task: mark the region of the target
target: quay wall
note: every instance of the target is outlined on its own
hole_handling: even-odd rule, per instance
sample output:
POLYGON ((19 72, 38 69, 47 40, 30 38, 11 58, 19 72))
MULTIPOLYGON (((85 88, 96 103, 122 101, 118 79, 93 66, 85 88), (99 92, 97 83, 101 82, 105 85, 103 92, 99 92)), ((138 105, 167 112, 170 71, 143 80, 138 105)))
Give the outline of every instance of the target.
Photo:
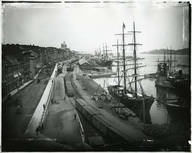
MULTIPOLYGON (((57 62, 55 66, 55 67, 48 83, 46 88, 44 92, 49 94, 46 94, 47 98, 46 102, 44 99, 45 105, 46 106, 44 111, 43 112, 40 123, 39 122, 40 125, 43 124, 48 113, 48 106, 49 106, 52 94, 54 83, 53 79, 54 79, 57 74, 57 62), (48 85, 49 83, 49 87, 48 85), (47 88, 47 92, 46 90, 47 88)), ((43 96, 42 97, 43 99, 43 96)))
POLYGON ((38 106, 37 106, 33 115, 30 121, 25 133, 28 134, 34 134, 36 129, 38 126, 42 126, 43 123, 45 119, 47 114, 48 114, 48 107, 50 100, 53 88, 54 82, 53 80, 56 75, 57 65, 58 64, 56 64, 52 74, 49 81, 48 82, 43 94, 39 102, 38 106), (44 107, 45 104, 45 109, 44 107))
MULTIPOLYGON (((117 113, 110 109, 110 105, 109 103, 105 103, 102 107, 104 109, 97 109, 97 106, 99 108, 100 103, 95 102, 91 100, 91 95, 93 95, 96 91, 97 90, 97 93, 100 94, 104 92, 104 89, 95 82, 94 80, 84 75, 77 75, 77 78, 74 77, 74 82, 75 80, 76 84, 78 87, 77 89, 83 99, 90 105, 91 105, 96 108, 106 120, 110 122, 111 127, 115 128, 116 130, 114 131, 112 131, 118 135, 123 135, 128 138, 135 139, 135 141, 141 141, 144 139, 150 139, 152 138, 148 136, 143 133, 143 128, 142 124, 137 121, 139 121, 137 117, 130 117, 128 121, 122 120, 118 113, 117 113), (123 132, 122 133, 122 134, 119 133, 123 132), (86 89, 83 88, 85 87, 86 89)), ((129 139, 128 143, 130 141, 129 139)))

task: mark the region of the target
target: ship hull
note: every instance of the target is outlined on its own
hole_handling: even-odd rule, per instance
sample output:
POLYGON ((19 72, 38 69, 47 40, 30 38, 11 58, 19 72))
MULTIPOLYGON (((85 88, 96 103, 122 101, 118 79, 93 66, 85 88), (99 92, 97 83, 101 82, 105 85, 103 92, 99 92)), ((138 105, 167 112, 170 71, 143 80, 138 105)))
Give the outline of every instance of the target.
POLYGON ((172 88, 172 85, 170 81, 169 82, 165 76, 157 76, 157 78, 155 82, 155 85, 159 87, 168 88, 172 88))
POLYGON ((173 87, 170 82, 166 81, 162 82, 155 81, 155 85, 159 87, 168 88, 172 88, 173 87))
POLYGON ((111 60, 104 60, 102 61, 98 64, 102 67, 106 67, 110 69, 112 68, 113 61, 111 60))
POLYGON ((145 107, 145 122, 149 124, 151 124, 150 110, 152 105, 154 101, 154 99, 155 98, 146 96, 145 102, 143 102, 143 98, 142 97, 136 98, 130 98, 127 96, 122 96, 118 94, 117 93, 114 89, 113 86, 109 86, 108 88, 109 94, 111 94, 115 99, 120 100, 120 102, 126 106, 128 108, 134 112, 138 118, 142 121, 144 121, 143 116, 144 116, 143 111, 143 104, 145 107))
POLYGON ((190 106, 184 105, 180 105, 176 103, 168 103, 170 104, 166 104, 166 107, 170 116, 173 120, 180 119, 189 119, 190 117, 190 106))

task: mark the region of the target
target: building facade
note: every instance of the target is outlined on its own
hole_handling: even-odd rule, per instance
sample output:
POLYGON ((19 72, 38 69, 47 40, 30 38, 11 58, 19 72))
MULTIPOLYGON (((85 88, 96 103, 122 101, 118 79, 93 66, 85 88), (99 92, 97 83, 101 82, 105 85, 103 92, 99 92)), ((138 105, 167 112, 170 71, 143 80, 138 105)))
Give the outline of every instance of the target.
POLYGON ((24 83, 23 76, 23 75, 24 67, 23 69, 24 64, 23 62, 19 62, 15 59, 11 57, 7 56, 3 56, 2 63, 2 94, 3 98, 5 96, 15 89, 16 89, 24 83))
POLYGON ((26 82, 30 80, 30 74, 31 76, 30 72, 31 74, 30 69, 30 59, 31 51, 24 51, 23 53, 22 51, 23 57, 23 63, 24 63, 23 67, 24 71, 23 72, 24 78, 24 82, 26 82))
POLYGON ((30 58, 30 79, 34 78, 35 74, 36 76, 37 70, 36 68, 37 64, 37 54, 35 52, 31 51, 30 58))

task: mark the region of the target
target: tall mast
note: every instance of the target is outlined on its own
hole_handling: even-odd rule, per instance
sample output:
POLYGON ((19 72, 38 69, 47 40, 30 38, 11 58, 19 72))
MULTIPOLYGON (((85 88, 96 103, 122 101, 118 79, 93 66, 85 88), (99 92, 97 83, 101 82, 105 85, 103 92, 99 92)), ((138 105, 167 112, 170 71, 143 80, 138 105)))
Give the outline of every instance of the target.
POLYGON ((176 69, 176 53, 175 51, 175 55, 174 64, 174 69, 176 69))
POLYGON ((105 55, 104 44, 103 45, 103 58, 105 61, 105 55))
POLYGON ((107 44, 105 44, 106 48, 106 60, 108 60, 108 55, 107 48, 107 44))
POLYGON ((136 65, 137 67, 136 62, 136 58, 137 60, 136 53, 136 42, 135 29, 135 22, 133 22, 133 34, 134 44, 133 48, 134 46, 134 62, 135 66, 134 70, 135 78, 135 88, 136 98, 137 96, 137 81, 136 83, 137 78, 137 74, 136 65))
POLYGON ((135 84, 135 95, 137 99, 137 67, 138 69, 137 65, 137 61, 136 50, 136 46, 138 45, 142 45, 137 43, 136 42, 136 33, 140 33, 140 31, 136 31, 135 28, 135 22, 133 22, 133 31, 130 32, 133 32, 133 38, 134 42, 130 44, 127 45, 133 45, 134 49, 133 48, 134 60, 134 76, 135 82, 134 80, 135 84))
POLYGON ((122 31, 122 35, 123 33, 122 37, 123 49, 123 64, 124 78, 124 92, 126 95, 126 68, 125 63, 126 65, 125 60, 125 51, 124 38, 124 33, 125 25, 123 22, 122 31))
POLYGON ((108 51, 112 51, 107 49, 107 44, 104 45, 103 43, 103 52, 104 60, 108 60, 109 59, 108 55, 108 51))
MULTIPOLYGON (((127 44, 125 44, 124 40, 124 36, 127 35, 128 35, 128 33, 124 33, 125 26, 124 22, 122 28, 122 33, 120 34, 114 34, 117 35, 122 35, 122 44, 112 45, 113 46, 122 46, 123 48, 123 69, 124 83, 124 93, 125 95, 127 91, 126 90, 127 86, 126 88, 126 70, 125 55, 125 46, 129 45, 127 44)), ((118 53, 118 57, 119 59, 119 55, 118 53)), ((120 80, 119 83, 120 85, 120 80)))
POLYGON ((120 82, 119 73, 119 52, 118 39, 117 41, 117 59, 118 63, 117 61, 117 66, 118 80, 118 86, 120 86, 120 82))
POLYGON ((172 49, 170 49, 170 71, 168 72, 171 72, 172 66, 172 49))
POLYGON ((168 68, 166 68, 166 78, 170 70, 170 60, 168 52, 169 54, 168 50, 169 51, 167 46, 167 53, 166 54, 167 58, 168 68))

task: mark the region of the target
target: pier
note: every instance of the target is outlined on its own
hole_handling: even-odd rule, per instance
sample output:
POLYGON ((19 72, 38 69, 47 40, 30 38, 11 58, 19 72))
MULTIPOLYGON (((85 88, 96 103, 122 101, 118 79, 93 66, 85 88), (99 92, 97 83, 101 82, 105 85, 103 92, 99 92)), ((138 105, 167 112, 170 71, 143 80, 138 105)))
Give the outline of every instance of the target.
POLYGON ((1 81, 2 93, 2 137, 1 152, 156 152, 160 151, 167 152, 191 152, 191 53, 191 28, 190 24, 191 18, 191 6, 189 2, 180 3, 168 2, 160 3, 142 2, 140 8, 140 1, 129 3, 123 1, 118 5, 119 1, 75 1, 62 3, 48 7, 41 2, 40 7, 35 7, 38 1, 33 2, 25 8, 24 1, 20 2, 10 1, 2 1, 3 34, 2 45, 2 77, 1 81))
MULTIPOLYGON (((92 91, 96 91, 98 86, 93 80, 86 76, 81 76, 84 77, 79 80, 83 79, 83 83, 82 84, 77 81, 76 76, 76 69, 75 69, 73 77, 73 80, 76 86, 77 90, 85 101, 98 111, 102 116, 102 118, 105 118, 110 124, 121 132, 125 135, 131 139, 131 142, 136 142, 141 141, 144 139, 151 139, 150 137, 145 135, 141 130, 135 127, 128 121, 126 122, 122 122, 122 119, 118 117, 113 115, 109 110, 105 110, 105 107, 99 109, 100 105, 106 105, 101 103, 104 103, 104 101, 98 102, 92 100, 91 97, 90 93, 86 92, 86 90, 84 90, 82 86, 86 86, 86 88, 87 90, 92 89, 92 91), (102 104, 97 104, 100 103, 102 104), (93 87, 90 87, 91 86, 93 87)), ((107 105, 106 106, 107 108, 107 105)))
MULTIPOLYGON (((30 120, 23 134, 24 140, 33 138, 33 141, 40 139, 47 142, 42 146, 46 147, 48 145, 59 150, 94 150, 97 144, 98 145, 97 150, 108 149, 103 146, 107 145, 109 150, 112 145, 116 145, 116 149, 127 149, 127 147, 131 150, 137 150, 137 145, 145 145, 145 149, 150 149, 149 145, 152 143, 160 143, 155 138, 151 137, 149 133, 146 133, 144 124, 134 115, 130 116, 126 119, 115 111, 120 108, 125 108, 125 106, 115 105, 111 106, 111 102, 116 100, 111 97, 106 91, 91 78, 83 73, 77 65, 74 67, 73 71, 67 72, 67 66, 70 61, 67 61, 62 67, 62 71, 57 72, 57 63, 55 66, 45 88, 30 120), (70 79, 74 92, 71 98, 68 94, 65 84, 65 77, 67 74, 71 76, 70 79), (78 107, 78 100, 84 101, 82 106, 91 111, 91 120, 87 118, 78 107), (97 124, 102 125, 104 129, 100 129, 97 124), (96 119, 98 124, 92 122, 96 119), (109 135, 109 131, 114 133, 109 135), (121 143, 115 144, 119 141, 121 143), (39 131, 36 130, 40 127, 39 131), (96 97, 100 95, 100 98, 96 97)), ((150 129, 150 125, 146 125, 146 128, 150 129)), ((140 147, 139 150, 143 150, 140 147)))

